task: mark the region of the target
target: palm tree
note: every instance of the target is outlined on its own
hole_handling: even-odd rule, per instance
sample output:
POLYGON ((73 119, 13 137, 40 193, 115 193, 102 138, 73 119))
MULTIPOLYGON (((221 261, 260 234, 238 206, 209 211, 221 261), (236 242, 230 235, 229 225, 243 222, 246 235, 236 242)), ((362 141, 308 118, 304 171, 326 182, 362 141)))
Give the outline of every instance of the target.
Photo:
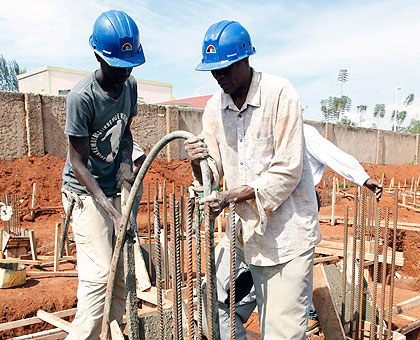
POLYGON ((360 113, 359 125, 360 127, 363 120, 362 117, 365 112, 366 114, 367 109, 367 105, 358 105, 357 108, 357 112, 360 113))
POLYGON ((385 112, 386 112, 385 108, 385 104, 376 104, 374 108, 373 115, 376 119, 377 118, 376 128, 378 129, 379 127, 379 118, 384 118, 385 116, 385 112))
POLYGON ((337 81, 341 82, 341 86, 340 97, 342 97, 342 92, 343 94, 342 87, 343 89, 343 84, 348 81, 348 73, 347 69, 340 69, 339 72, 338 76, 337 81))

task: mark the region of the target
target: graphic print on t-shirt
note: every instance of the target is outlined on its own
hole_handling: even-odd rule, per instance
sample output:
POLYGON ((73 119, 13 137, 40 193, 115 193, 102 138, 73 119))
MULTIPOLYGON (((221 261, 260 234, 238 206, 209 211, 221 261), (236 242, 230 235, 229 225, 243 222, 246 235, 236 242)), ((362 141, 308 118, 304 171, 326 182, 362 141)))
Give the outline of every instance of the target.
POLYGON ((91 149, 93 153, 99 158, 108 163, 112 162, 118 154, 120 142, 126 125, 128 120, 128 116, 124 113, 118 113, 111 119, 100 129, 94 132, 91 137, 90 142, 91 149))

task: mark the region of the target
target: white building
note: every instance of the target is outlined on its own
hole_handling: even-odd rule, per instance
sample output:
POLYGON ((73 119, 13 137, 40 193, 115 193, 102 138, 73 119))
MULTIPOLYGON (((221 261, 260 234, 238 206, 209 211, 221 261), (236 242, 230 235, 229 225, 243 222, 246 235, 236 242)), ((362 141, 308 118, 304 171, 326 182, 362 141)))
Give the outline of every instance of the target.
MULTIPOLYGON (((17 76, 18 80, 19 92, 26 93, 33 93, 47 95, 66 95, 76 83, 84 76, 90 72, 69 69, 49 66, 45 66, 34 70, 23 73, 17 76)), ((160 82, 140 79, 136 79, 138 88, 138 99, 143 102, 153 104, 172 100, 172 89, 173 85, 169 83, 160 82)))

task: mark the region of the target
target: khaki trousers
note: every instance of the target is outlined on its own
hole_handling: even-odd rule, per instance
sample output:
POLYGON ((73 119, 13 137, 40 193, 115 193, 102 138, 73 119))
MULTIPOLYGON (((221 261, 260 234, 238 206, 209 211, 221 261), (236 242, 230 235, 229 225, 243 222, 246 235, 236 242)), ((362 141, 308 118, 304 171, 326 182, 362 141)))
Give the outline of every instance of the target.
MULTIPOLYGON (((78 300, 76 316, 72 323, 72 329, 66 339, 71 340, 98 340, 100 335, 108 276, 112 258, 115 239, 113 224, 109 215, 90 195, 80 195, 82 206, 74 206, 71 223, 76 244, 79 281, 77 295, 78 300)), ((119 262, 111 308, 111 321, 115 319, 121 324, 125 306, 125 292, 123 262, 121 258, 119 262)), ((116 197, 108 199, 117 210, 121 212, 121 197, 116 197)), ((63 193, 63 205, 67 211, 69 202, 63 193)))

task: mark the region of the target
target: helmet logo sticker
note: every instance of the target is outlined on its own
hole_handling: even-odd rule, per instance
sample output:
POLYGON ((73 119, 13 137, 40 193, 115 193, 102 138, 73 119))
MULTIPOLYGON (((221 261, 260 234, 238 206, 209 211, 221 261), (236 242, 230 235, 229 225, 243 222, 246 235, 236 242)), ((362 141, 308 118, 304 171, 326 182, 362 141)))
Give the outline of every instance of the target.
POLYGON ((122 47, 122 51, 131 51, 132 49, 132 45, 129 43, 125 43, 122 47))
POLYGON ((216 49, 213 45, 209 45, 206 50, 206 53, 216 53, 216 49))

